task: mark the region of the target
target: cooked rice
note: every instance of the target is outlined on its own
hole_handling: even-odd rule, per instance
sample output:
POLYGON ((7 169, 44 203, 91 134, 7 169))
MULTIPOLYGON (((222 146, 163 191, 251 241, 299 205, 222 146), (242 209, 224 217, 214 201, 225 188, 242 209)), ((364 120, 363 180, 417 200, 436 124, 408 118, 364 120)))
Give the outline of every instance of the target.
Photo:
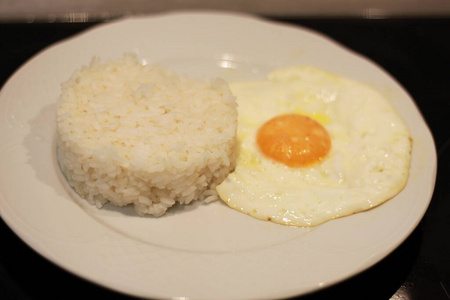
POLYGON ((189 79, 158 67, 141 64, 135 55, 126 54, 122 59, 103 63, 95 57, 89 66, 81 68, 62 86, 61 98, 57 110, 57 135, 58 157, 61 168, 68 182, 79 195, 99 207, 108 202, 118 206, 132 205, 139 214, 162 215, 177 202, 187 204, 194 200, 214 201, 218 198, 215 188, 234 167, 236 144, 237 111, 234 97, 225 81, 218 79, 189 79))

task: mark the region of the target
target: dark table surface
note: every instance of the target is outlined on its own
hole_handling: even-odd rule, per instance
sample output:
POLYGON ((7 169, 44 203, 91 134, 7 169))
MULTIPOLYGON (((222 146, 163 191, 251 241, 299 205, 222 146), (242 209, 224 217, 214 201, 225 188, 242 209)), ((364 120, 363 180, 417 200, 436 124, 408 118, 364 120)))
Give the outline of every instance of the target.
MULTIPOLYGON (((310 28, 323 33, 350 48, 373 60, 396 78, 412 96, 433 133, 439 161, 435 192, 429 208, 420 224, 406 240, 392 253, 380 262, 362 273, 339 284, 313 294, 296 298, 304 300, 329 299, 341 299, 445 300, 450 298, 450 138, 450 22, 450 18, 343 19, 291 18, 277 20, 310 28)), ((97 286, 66 272, 37 254, 22 241, 0 219, 0 234, 2 242, 0 249, 0 299, 65 299, 69 293, 74 299, 89 296, 109 299, 127 299, 128 297, 97 286)), ((16 69, 40 50, 49 45, 93 26, 97 22, 73 23, 0 23, 0 85, 4 84, 16 69)))

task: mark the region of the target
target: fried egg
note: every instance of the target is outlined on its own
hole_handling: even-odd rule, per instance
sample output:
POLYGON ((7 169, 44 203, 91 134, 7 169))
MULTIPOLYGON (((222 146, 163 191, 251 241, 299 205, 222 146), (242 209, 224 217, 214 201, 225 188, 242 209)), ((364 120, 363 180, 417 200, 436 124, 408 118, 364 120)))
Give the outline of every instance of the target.
POLYGON ((291 226, 314 226, 330 220, 364 211, 376 207, 400 192, 406 184, 409 172, 412 142, 408 128, 384 95, 369 85, 333 74, 317 68, 307 66, 281 69, 271 72, 266 80, 258 81, 229 83, 238 103, 238 155, 235 170, 216 188, 221 199, 231 208, 258 219, 291 226))

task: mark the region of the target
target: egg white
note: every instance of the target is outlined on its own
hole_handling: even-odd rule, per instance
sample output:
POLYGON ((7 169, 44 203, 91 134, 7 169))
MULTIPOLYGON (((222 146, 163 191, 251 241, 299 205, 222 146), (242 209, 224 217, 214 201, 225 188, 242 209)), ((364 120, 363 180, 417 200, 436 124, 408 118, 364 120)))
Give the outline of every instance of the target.
POLYGON ((220 198, 231 207, 255 218, 293 226, 314 226, 330 220, 363 211, 377 206, 391 198, 402 190, 407 182, 412 144, 408 128, 389 102, 380 92, 365 84, 335 75, 313 67, 295 67, 275 71, 269 74, 267 80, 255 82, 241 82, 231 83, 230 87, 238 101, 238 135, 239 149, 235 171, 228 176, 217 188, 220 198), (263 155, 256 144, 256 132, 263 123, 278 115, 293 112, 311 117, 323 125, 330 134, 332 145, 329 155, 320 163, 306 168, 290 168, 263 155))

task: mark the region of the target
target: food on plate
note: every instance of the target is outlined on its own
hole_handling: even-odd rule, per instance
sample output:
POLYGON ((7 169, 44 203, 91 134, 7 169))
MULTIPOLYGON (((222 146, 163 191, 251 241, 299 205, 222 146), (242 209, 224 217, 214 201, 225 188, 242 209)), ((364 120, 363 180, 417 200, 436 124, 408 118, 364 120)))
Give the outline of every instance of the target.
POLYGON ((62 85, 62 91, 56 114, 58 159, 62 171, 71 187, 82 197, 99 207, 109 202, 117 206, 133 205, 138 214, 160 216, 176 203, 187 204, 194 200, 212 201, 218 199, 215 188, 234 167, 236 146, 237 111, 235 99, 226 82, 220 79, 192 79, 155 66, 141 64, 135 54, 126 54, 122 59, 103 62, 95 57, 89 66, 84 67, 74 73, 70 79, 62 85))
POLYGON ((275 70, 269 74, 267 80, 231 83, 230 87, 238 102, 238 155, 235 169, 217 188, 220 198, 231 207, 255 218, 293 226, 314 226, 330 220, 367 210, 377 206, 399 193, 404 187, 408 179, 412 142, 407 126, 384 95, 369 85, 332 74, 317 68, 305 66, 275 70))

